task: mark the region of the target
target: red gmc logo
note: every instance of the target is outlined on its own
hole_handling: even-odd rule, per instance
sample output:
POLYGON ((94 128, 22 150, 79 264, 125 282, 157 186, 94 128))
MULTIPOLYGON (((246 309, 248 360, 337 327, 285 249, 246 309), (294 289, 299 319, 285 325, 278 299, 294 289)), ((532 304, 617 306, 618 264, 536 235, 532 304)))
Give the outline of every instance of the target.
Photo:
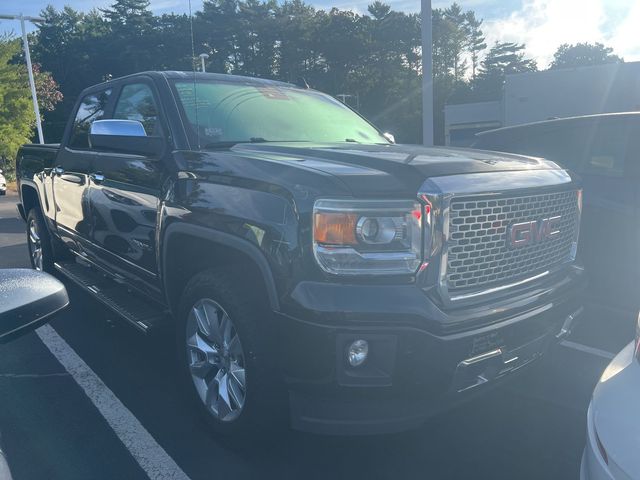
POLYGON ((536 221, 532 221, 513 224, 508 228, 507 237, 508 245, 512 248, 519 248, 538 243, 555 237, 560 234, 559 223, 562 216, 555 216, 536 221))

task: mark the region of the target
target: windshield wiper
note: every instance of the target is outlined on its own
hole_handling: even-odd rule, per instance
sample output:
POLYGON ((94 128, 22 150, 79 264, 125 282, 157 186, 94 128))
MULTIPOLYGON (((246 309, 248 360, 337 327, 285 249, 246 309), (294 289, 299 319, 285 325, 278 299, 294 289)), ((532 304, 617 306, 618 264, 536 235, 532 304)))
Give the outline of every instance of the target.
POLYGON ((263 143, 269 141, 261 137, 252 137, 248 140, 226 141, 214 142, 206 144, 200 148, 205 149, 223 149, 230 148, 240 143, 263 143))

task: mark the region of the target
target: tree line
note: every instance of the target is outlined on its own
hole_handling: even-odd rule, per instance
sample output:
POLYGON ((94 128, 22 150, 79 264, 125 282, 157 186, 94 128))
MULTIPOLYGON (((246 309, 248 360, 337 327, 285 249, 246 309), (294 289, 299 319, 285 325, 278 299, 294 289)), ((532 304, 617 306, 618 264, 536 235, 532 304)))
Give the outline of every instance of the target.
MULTIPOLYGON (((34 132, 35 120, 35 114, 33 110, 27 71, 20 59, 22 54, 21 42, 6 35, 0 37, 0 169, 7 170, 10 179, 13 175, 13 164, 17 150, 20 145, 30 140, 34 132)), ((40 101, 40 108, 42 112, 51 112, 62 98, 62 94, 58 89, 58 85, 48 72, 42 70, 38 63, 33 63, 33 70, 37 96, 40 101)))
MULTIPOLYGON (((81 90, 106 79, 146 70, 190 70, 199 66, 198 54, 207 53, 207 71, 278 79, 307 85, 344 99, 383 130, 393 132, 399 142, 421 143, 421 19, 419 14, 396 11, 382 1, 374 1, 363 14, 348 10, 316 8, 300 0, 204 0, 201 10, 188 14, 154 15, 149 8, 149 0, 116 0, 110 7, 83 12, 67 6, 61 9, 49 6, 41 12, 46 21, 31 36, 33 59, 59 83, 62 97, 56 108, 44 113, 44 128, 46 141, 59 141, 68 117, 81 90)), ((513 43, 486 44, 482 21, 473 10, 465 10, 454 2, 450 7, 433 9, 433 65, 436 143, 444 142, 444 105, 448 103, 482 101, 500 99, 505 74, 537 70, 536 62, 525 55, 525 46, 513 43)), ((561 45, 550 68, 561 68, 577 62, 581 65, 621 60, 602 44, 561 45)))

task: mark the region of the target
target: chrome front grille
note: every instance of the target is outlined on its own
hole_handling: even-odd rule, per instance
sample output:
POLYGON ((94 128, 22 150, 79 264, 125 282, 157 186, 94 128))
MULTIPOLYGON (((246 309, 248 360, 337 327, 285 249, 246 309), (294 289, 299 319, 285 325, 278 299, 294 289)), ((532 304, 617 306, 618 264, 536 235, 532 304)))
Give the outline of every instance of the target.
POLYGON ((524 196, 492 197, 452 197, 449 210, 449 229, 445 281, 450 296, 480 291, 514 283, 539 275, 570 260, 575 253, 575 242, 579 225, 578 191, 565 191, 524 196), (507 238, 509 226, 517 223, 535 221, 556 216, 561 216, 558 225, 560 232, 554 237, 519 248, 509 247, 507 238))

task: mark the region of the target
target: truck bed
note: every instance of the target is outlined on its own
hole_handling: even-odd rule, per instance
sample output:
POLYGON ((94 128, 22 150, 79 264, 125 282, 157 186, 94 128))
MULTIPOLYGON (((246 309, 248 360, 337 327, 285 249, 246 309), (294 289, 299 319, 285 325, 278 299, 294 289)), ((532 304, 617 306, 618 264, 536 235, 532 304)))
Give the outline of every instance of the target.
POLYGON ((44 168, 52 168, 60 148, 60 143, 51 143, 49 144, 27 144, 22 146, 19 150, 17 155, 16 170, 17 179, 19 183, 23 179, 32 179, 33 175, 44 170, 44 168))
POLYGON ((34 149, 53 150, 57 151, 60 147, 61 143, 47 143, 45 144, 26 144, 22 146, 22 149, 26 149, 30 150, 34 149))

